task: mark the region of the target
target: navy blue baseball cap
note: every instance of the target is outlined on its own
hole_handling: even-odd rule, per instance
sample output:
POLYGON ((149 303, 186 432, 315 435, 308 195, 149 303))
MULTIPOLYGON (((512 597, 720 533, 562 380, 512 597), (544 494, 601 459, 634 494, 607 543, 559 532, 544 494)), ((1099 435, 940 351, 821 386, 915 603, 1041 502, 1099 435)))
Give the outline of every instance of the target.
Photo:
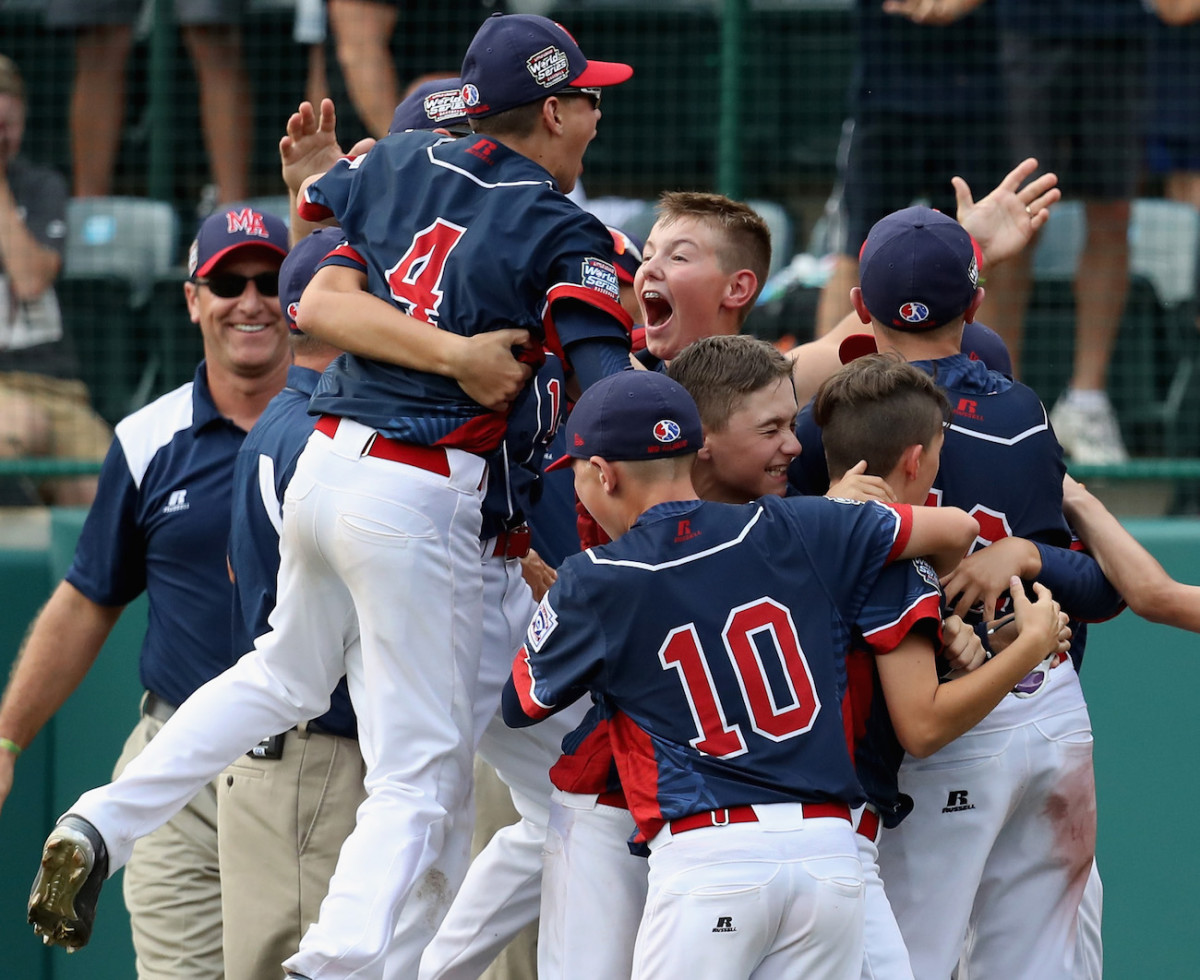
POLYGON ((313 276, 321 261, 342 242, 344 235, 341 227, 327 227, 315 230, 293 246, 281 265, 279 272, 279 299, 284 318, 290 331, 296 334, 302 333, 296 325, 296 314, 301 295, 313 276))
POLYGON ((569 467, 574 459, 598 456, 611 461, 638 461, 664 458, 698 452, 704 442, 698 408, 686 388, 659 372, 629 369, 601 379, 585 391, 568 417, 566 431, 567 453, 546 467, 547 472, 569 467))
POLYGON ((927 207, 915 206, 892 213, 879 221, 871 229, 860 253, 860 279, 863 301, 873 318, 894 329, 919 332, 942 326, 963 315, 970 305, 977 291, 981 261, 976 245, 967 231, 953 218, 927 207))
POLYGON ((446 129, 454 135, 468 135, 470 130, 461 93, 462 83, 460 78, 453 77, 428 81, 418 86, 396 107, 388 133, 392 134, 413 130, 446 129))
POLYGON ((592 89, 620 84, 632 77, 633 67, 620 63, 588 61, 573 38, 560 24, 540 15, 495 13, 483 22, 467 50, 462 67, 462 97, 469 117, 482 118, 524 105, 568 89, 592 89))
POLYGON ((286 223, 278 217, 248 206, 235 206, 211 215, 203 222, 189 251, 188 270, 190 277, 204 277, 233 252, 246 248, 257 248, 276 253, 281 260, 288 252, 288 229, 286 223))

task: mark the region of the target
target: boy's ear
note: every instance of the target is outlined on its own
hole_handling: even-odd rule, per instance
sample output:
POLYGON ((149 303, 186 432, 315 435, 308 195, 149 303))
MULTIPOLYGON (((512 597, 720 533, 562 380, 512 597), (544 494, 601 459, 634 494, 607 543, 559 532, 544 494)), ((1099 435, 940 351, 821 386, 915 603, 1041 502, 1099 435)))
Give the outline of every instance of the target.
POLYGON ((910 481, 915 480, 919 472, 920 462, 925 448, 919 444, 914 444, 904 449, 901 455, 899 463, 905 478, 910 481))
POLYGON ((856 286, 851 289, 850 298, 854 309, 862 323, 869 325, 872 323, 872 317, 866 306, 862 296, 862 292, 861 288, 856 286))
POLYGON ((709 461, 712 459, 712 451, 710 447, 710 431, 707 426, 703 426, 703 443, 697 454, 698 459, 709 461))
POLYGON ((743 308, 752 302, 758 289, 758 280, 756 275, 752 270, 742 269, 732 274, 729 278, 726 297, 727 304, 732 308, 737 309, 743 308))
POLYGON ((965 312, 963 317, 965 323, 973 323, 979 307, 983 301, 985 294, 984 288, 980 286, 976 288, 975 296, 965 312))

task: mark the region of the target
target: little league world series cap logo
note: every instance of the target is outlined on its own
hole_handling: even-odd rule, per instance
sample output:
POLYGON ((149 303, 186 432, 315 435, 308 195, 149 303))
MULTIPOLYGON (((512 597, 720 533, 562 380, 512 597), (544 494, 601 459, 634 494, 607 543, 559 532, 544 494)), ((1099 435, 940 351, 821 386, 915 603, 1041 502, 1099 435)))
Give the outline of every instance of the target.
POLYGON ((461 92, 454 90, 446 90, 430 94, 423 100, 423 108, 429 119, 436 123, 440 123, 449 119, 456 119, 465 115, 464 97, 461 92))
POLYGON ((681 436, 681 427, 677 422, 667 419, 658 421, 653 429, 653 433, 656 440, 664 444, 668 444, 676 442, 681 436))
POLYGON ((912 323, 920 323, 926 320, 930 314, 929 308, 924 304, 917 301, 910 301, 902 304, 898 311, 901 318, 906 321, 912 323))
POLYGON ((527 69, 537 84, 545 88, 550 88, 568 80, 570 75, 570 67, 567 53, 555 46, 551 45, 539 51, 528 58, 526 64, 527 69))
POLYGON ((475 85, 468 83, 463 86, 461 92, 461 97, 463 102, 466 107, 474 107, 480 103, 479 91, 475 85))

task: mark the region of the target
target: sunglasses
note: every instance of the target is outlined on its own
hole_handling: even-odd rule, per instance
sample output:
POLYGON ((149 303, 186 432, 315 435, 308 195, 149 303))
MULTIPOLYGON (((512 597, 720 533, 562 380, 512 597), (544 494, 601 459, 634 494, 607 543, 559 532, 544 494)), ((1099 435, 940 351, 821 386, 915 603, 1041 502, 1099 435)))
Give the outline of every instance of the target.
POLYGON ((601 89, 597 88, 572 88, 568 87, 560 90, 557 94, 561 96, 583 96, 589 98, 593 110, 597 110, 601 102, 601 89))
POLYGON ((215 296, 228 299, 241 296, 248 282, 253 282, 257 291, 263 296, 274 297, 279 294, 279 271, 269 271, 249 277, 234 273, 217 273, 205 278, 193 278, 193 282, 197 285, 207 286, 215 296))

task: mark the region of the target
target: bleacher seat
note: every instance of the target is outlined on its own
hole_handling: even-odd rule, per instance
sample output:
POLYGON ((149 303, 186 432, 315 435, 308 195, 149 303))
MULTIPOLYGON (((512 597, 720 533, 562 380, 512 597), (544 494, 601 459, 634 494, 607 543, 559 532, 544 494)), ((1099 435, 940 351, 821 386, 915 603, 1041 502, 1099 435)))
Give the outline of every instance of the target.
POLYGON ((178 219, 170 205, 149 199, 112 197, 106 198, 71 199, 68 204, 68 236, 65 249, 63 272, 56 286, 65 324, 76 349, 83 378, 91 392, 94 405, 104 417, 114 422, 141 404, 139 392, 148 388, 147 372, 154 369, 138 343, 139 320, 147 317, 156 282, 170 271, 177 251, 178 219))

